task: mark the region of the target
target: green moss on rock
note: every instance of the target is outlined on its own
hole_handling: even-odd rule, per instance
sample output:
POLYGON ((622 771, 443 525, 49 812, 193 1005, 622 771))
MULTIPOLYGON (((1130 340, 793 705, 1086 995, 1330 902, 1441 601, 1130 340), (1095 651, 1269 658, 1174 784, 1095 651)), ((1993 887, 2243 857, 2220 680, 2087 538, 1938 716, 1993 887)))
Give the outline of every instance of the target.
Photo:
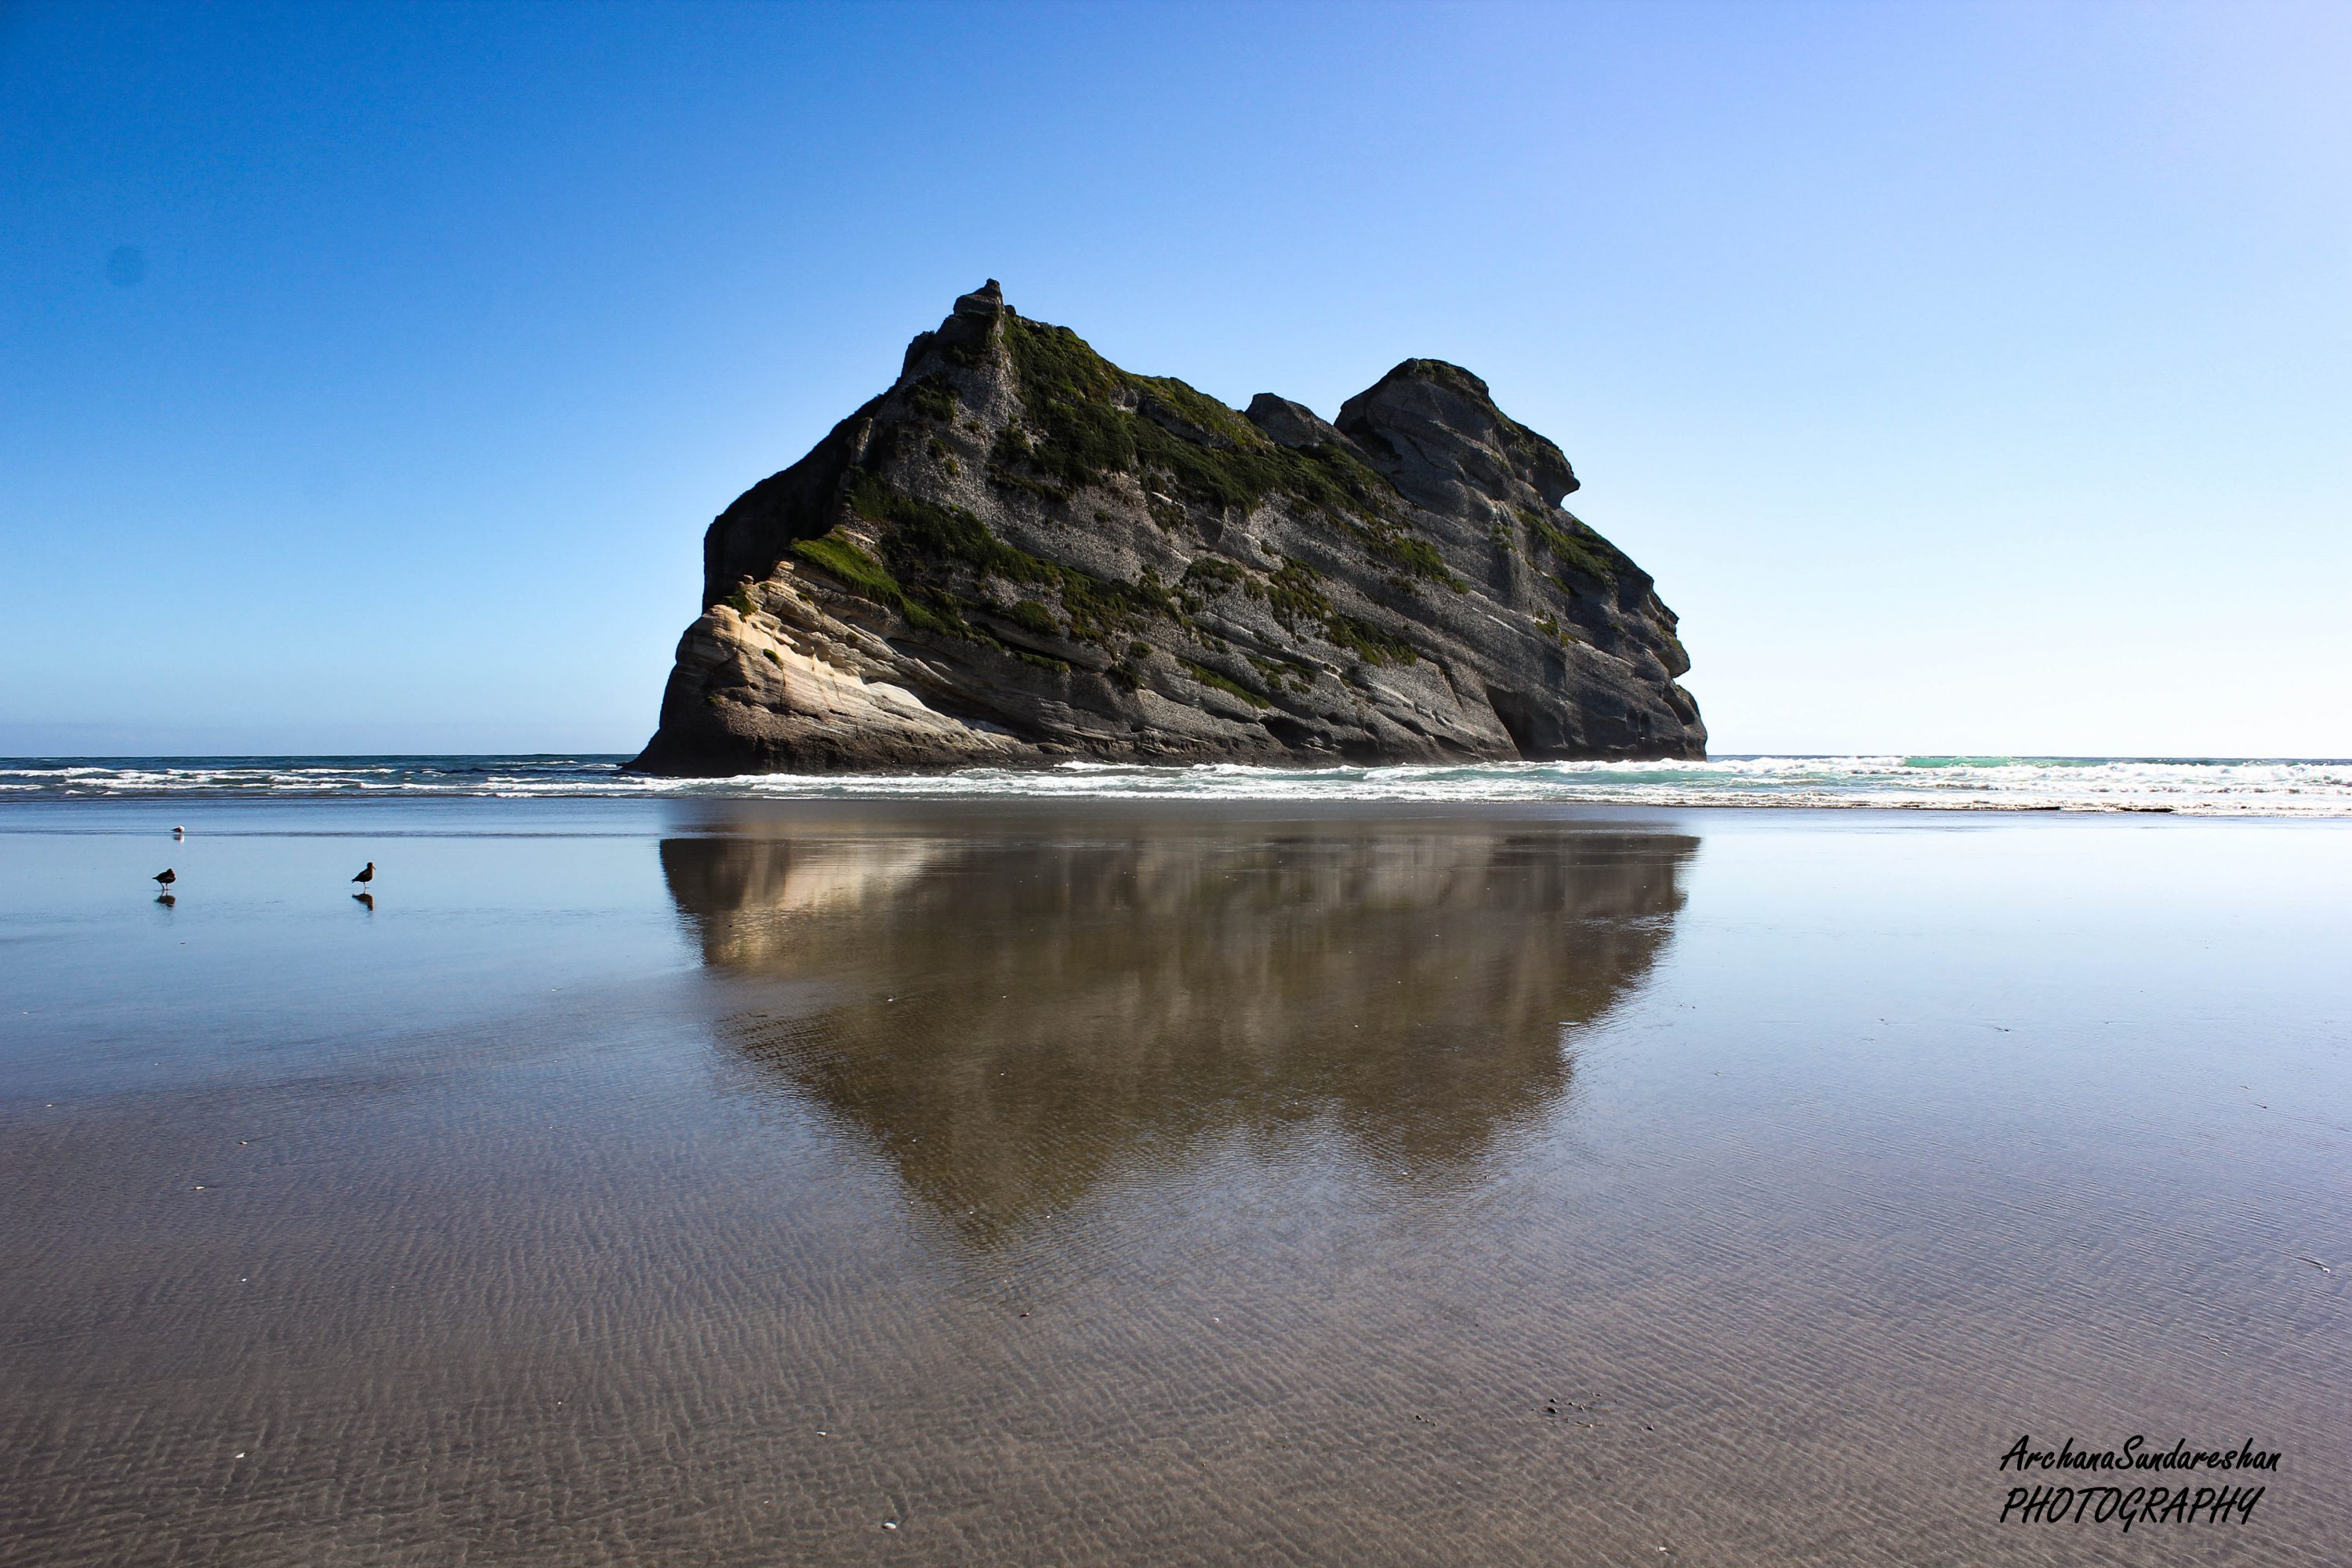
POLYGON ((1333 616, 1325 624, 1325 634, 1334 646, 1346 649, 1365 662, 1378 666, 1391 665, 1411 666, 1418 662, 1422 655, 1413 645, 1362 621, 1345 616, 1333 616))
POLYGON ((942 424, 951 423, 959 405, 954 387, 946 375, 935 373, 916 382, 909 394, 909 403, 919 415, 942 424))
POLYGON ((1578 574, 1602 583, 1613 582, 1622 567, 1628 564, 1623 556, 1587 525, 1565 510, 1555 510, 1549 516, 1532 508, 1518 508, 1518 512, 1536 540, 1542 543, 1561 565, 1578 574))
POLYGON ((1060 598, 1071 637, 1092 643, 1107 643, 1115 633, 1141 628, 1155 617, 1173 617, 1177 605, 1166 590, 1151 583, 1131 584, 1102 581, 1076 569, 1045 560, 998 540, 985 523, 965 509, 922 500, 898 491, 872 471, 860 470, 851 483, 848 499, 851 509, 859 517, 893 525, 883 544, 894 565, 909 576, 929 576, 938 587, 940 575, 959 566, 976 575, 992 575, 1007 583, 1051 587, 1060 598))
POLYGON ((1015 604, 1005 612, 1006 617, 1024 629, 1042 637, 1060 637, 1062 630, 1061 625, 1045 605, 1034 601, 1024 600, 1015 604))
POLYGON ((1023 403, 1036 433, 1009 431, 997 444, 996 461, 1010 471, 1024 465, 1066 493, 1099 483, 1114 474, 1158 471, 1191 500, 1244 512, 1277 492, 1337 518, 1349 511, 1384 513, 1395 504, 1394 488, 1351 453, 1333 443, 1298 450, 1272 442, 1240 413, 1174 378, 1135 375, 1111 364, 1067 329, 1007 316, 1003 328, 1023 403), (1145 413, 1147 406, 1201 434, 1199 441, 1169 428, 1145 413))
POLYGON ((1564 647, 1581 644, 1583 639, 1559 624, 1554 616, 1548 614, 1536 617, 1535 624, 1548 637, 1564 647))
POLYGON ((1265 694, 1255 691, 1214 669, 1190 659, 1180 658, 1179 662, 1191 677, 1199 683, 1232 695, 1259 709, 1272 708, 1273 703, 1265 694))

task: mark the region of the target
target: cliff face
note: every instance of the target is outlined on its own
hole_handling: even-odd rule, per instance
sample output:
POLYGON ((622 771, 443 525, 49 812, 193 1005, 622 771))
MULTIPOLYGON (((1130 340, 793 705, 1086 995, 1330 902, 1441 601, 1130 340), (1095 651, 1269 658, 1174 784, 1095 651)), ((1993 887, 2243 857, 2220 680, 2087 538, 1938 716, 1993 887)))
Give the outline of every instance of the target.
POLYGON ((1342 406, 1335 426, 1297 404, 1262 393, 1243 415, 1177 381, 1120 371, 1068 331, 1019 317, 991 281, 910 345, 897 384, 842 422, 808 456, 737 499, 705 535, 704 611, 681 639, 655 737, 633 767, 675 774, 908 769, 1068 761, 1307 763, 1703 757, 1706 731, 1678 677, 1689 664, 1649 575, 1559 504, 1578 482, 1557 447, 1501 414, 1476 376, 1442 361, 1410 360, 1342 406))

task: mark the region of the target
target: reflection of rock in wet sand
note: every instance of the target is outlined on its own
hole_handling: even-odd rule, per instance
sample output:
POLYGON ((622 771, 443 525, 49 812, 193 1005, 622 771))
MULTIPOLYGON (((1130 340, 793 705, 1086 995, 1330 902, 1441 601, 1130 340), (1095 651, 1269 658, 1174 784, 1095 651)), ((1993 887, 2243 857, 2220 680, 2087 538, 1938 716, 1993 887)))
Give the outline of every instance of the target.
POLYGON ((667 881, 712 966, 742 977, 824 982, 832 1004, 814 1013, 738 1015, 726 1035, 747 1059, 782 1077, 886 1150, 909 1188, 980 1240, 1029 1214, 1070 1205, 1118 1163, 1173 1154, 1206 1135, 1273 1136, 1311 1122, 1336 1126, 1361 1152, 1416 1172, 1473 1161, 1503 1128, 1544 1110, 1568 1084, 1561 1026, 1597 1018, 1649 970, 1682 903, 1677 874, 1697 842, 1685 837, 1391 824, 1199 831, 1122 826, 1111 835, 1029 829, 993 837, 867 837, 820 831, 780 838, 669 838, 660 847, 667 881))

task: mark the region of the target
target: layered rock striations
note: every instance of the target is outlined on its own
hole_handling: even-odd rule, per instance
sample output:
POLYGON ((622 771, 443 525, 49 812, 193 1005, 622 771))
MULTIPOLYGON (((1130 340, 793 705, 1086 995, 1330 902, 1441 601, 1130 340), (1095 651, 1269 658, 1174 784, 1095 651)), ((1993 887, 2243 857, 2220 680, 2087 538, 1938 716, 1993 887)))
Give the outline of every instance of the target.
POLYGON ((714 521, 704 539, 704 611, 681 639, 655 737, 632 767, 673 774, 917 769, 1071 760, 1286 763, 1703 757, 1706 735, 1694 701, 1675 681, 1689 663, 1649 575, 1559 503, 1579 485, 1559 448, 1502 414, 1477 376, 1442 361, 1409 360, 1341 407, 1336 425, 1268 393, 1240 413, 1178 381, 1123 372, 1069 331, 1017 315, 992 281, 910 345, 897 384, 840 424, 801 461, 748 490, 714 521))

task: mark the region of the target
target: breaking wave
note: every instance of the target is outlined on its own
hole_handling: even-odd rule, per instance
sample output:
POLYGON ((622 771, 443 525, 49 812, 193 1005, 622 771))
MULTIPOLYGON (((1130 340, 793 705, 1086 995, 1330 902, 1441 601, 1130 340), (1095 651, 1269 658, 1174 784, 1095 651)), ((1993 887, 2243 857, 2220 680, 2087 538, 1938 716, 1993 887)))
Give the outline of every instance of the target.
POLYGON ((620 757, 541 755, 0 760, 0 801, 37 799, 667 796, 816 798, 1024 798, 1507 803, 1549 802, 1667 806, 1883 807, 1996 811, 2168 812, 2200 816, 2352 816, 2352 761, 1908 756, 1729 756, 1701 763, 1528 763, 1284 769, 1231 764, 1155 766, 1074 763, 1037 769, 980 768, 922 775, 751 775, 721 779, 659 779, 623 772, 620 757))

